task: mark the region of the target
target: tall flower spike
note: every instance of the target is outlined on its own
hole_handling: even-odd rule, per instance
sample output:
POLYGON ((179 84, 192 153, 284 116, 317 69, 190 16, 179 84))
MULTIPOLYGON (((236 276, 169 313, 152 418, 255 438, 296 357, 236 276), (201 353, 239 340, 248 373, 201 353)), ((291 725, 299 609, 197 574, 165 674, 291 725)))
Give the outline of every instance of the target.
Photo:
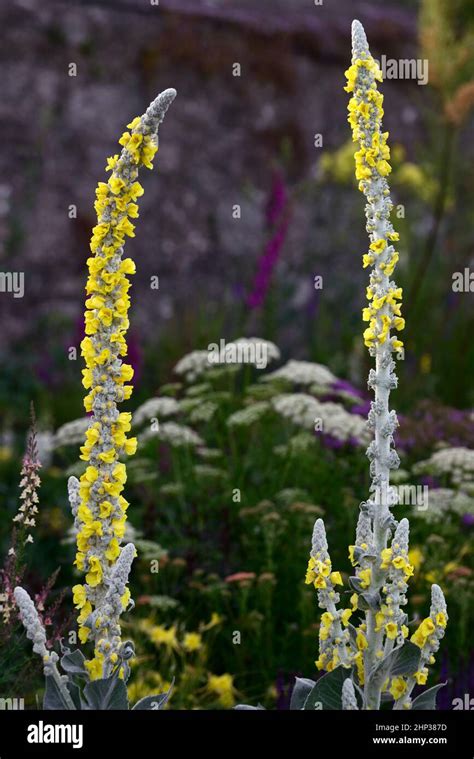
MULTIPOLYGON (((359 21, 355 20, 352 25, 352 64, 346 73, 347 81, 346 91, 351 94, 348 110, 353 139, 357 146, 355 154, 355 171, 359 189, 367 199, 366 209, 367 231, 370 239, 368 252, 363 256, 363 267, 371 267, 370 282, 367 291, 368 306, 363 311, 363 320, 369 322, 369 326, 364 332, 364 341, 375 361, 375 369, 370 369, 369 384, 375 395, 368 421, 375 436, 367 451, 370 462, 372 506, 370 513, 374 552, 378 559, 372 570, 366 568, 358 571, 373 598, 378 597, 383 589, 393 567, 387 542, 395 522, 390 511, 394 501, 390 486, 390 471, 399 465, 398 457, 392 446, 396 416, 389 408, 389 394, 397 384, 392 353, 402 350, 403 344, 391 335, 391 329, 403 330, 404 324, 400 311, 401 288, 397 288, 391 277, 399 257, 392 244, 400 238, 389 221, 392 206, 387 178, 391 170, 389 162, 390 152, 387 142, 388 134, 382 129, 383 97, 376 84, 382 80, 382 74, 369 49, 365 32, 359 21)), ((367 673, 383 653, 380 646, 385 632, 389 641, 400 633, 400 626, 394 622, 385 627, 384 611, 392 616, 393 610, 384 604, 377 614, 375 608, 367 611, 367 632, 368 648, 364 655, 367 673)), ((408 541, 408 524, 405 520, 399 530, 400 541, 408 541)), ((378 709, 378 696, 371 706, 378 709)), ((397 599, 401 604, 404 600, 402 593, 397 599)), ((404 617, 399 613, 398 618, 400 623, 404 617)), ((389 594, 390 603, 395 599, 389 594)))
POLYGON ((80 642, 94 641, 94 658, 87 664, 91 679, 107 677, 113 669, 120 649, 120 629, 115 611, 111 618, 101 611, 110 609, 108 594, 115 576, 114 567, 121 554, 120 545, 125 532, 127 502, 121 494, 127 477, 125 465, 118 457, 134 454, 137 444, 136 438, 126 437, 131 428, 131 413, 117 411, 117 404, 131 397, 132 387, 127 384, 133 377, 133 368, 121 360, 127 354, 126 333, 129 327, 128 312, 130 304, 128 275, 135 273, 135 264, 131 258, 122 259, 125 238, 134 236, 134 225, 130 220, 138 217, 138 206, 135 201, 143 194, 143 189, 137 180, 140 167, 152 168, 152 160, 158 148, 157 129, 176 94, 175 89, 167 89, 153 101, 143 116, 134 118, 120 139, 121 152, 108 159, 106 169, 111 175, 107 183, 100 182, 96 192, 95 209, 98 217, 91 241, 92 257, 88 258, 89 276, 86 287, 85 337, 80 345, 87 366, 83 371, 83 385, 89 391, 84 402, 86 411, 92 414, 80 456, 88 465, 80 479, 78 493, 75 481, 69 481, 69 495, 77 533, 77 551, 75 563, 78 569, 86 574, 84 584, 73 587, 75 605, 80 611, 78 619, 80 642), (86 623, 93 617, 97 623, 91 626, 86 623))

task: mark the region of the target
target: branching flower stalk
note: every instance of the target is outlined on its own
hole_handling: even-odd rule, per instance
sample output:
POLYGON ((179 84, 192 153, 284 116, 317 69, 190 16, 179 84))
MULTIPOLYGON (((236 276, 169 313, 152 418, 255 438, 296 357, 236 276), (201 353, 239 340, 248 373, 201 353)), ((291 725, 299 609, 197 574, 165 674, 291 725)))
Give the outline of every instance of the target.
POLYGON ((359 709, 356 692, 360 695, 362 709, 379 709, 383 695, 393 698, 394 708, 412 708, 411 692, 416 684, 425 684, 428 674, 427 665, 433 662, 447 623, 446 606, 441 588, 433 585, 430 615, 424 620, 408 642, 409 628, 405 610, 407 583, 414 570, 408 559, 409 524, 406 518, 397 523, 390 510, 399 501, 395 489, 390 486, 390 471, 399 467, 399 458, 393 446, 393 435, 398 423, 396 413, 389 408, 390 391, 397 386, 393 354, 402 355, 403 344, 391 331, 405 328, 400 306, 402 291, 391 278, 399 256, 393 245, 399 238, 390 221, 392 205, 387 178, 390 172, 388 134, 382 130, 383 98, 377 87, 383 76, 370 53, 363 26, 355 20, 352 26, 352 64, 346 73, 348 82, 345 88, 351 95, 348 108, 353 137, 358 149, 355 153, 355 169, 360 191, 366 196, 367 231, 370 239, 369 250, 363 257, 363 267, 371 267, 367 297, 369 304, 363 311, 363 320, 370 323, 364 332, 364 342, 375 361, 375 369, 370 369, 368 385, 375 392, 367 422, 374 437, 367 450, 371 477, 370 496, 360 507, 355 543, 349 547, 349 556, 355 571, 349 582, 353 591, 350 609, 336 610, 340 597, 334 588, 342 581, 339 572, 333 572, 328 552, 324 526, 321 519, 316 521, 306 580, 318 590, 319 605, 324 611, 319 632, 320 652, 316 665, 320 669, 332 673, 339 665, 353 673, 342 682, 341 704, 344 709, 359 709), (357 626, 350 623, 350 618, 358 611, 364 612, 364 619, 357 626))
POLYGON ((138 206, 135 201, 143 194, 143 188, 137 180, 140 167, 153 168, 152 160, 158 148, 157 129, 177 92, 168 88, 153 101, 144 115, 133 119, 119 141, 123 151, 107 159, 106 170, 111 172, 108 183, 100 182, 96 191, 97 224, 94 228, 90 246, 93 255, 88 259, 89 275, 86 287, 85 337, 80 346, 87 366, 83 371, 83 385, 89 391, 84 402, 86 411, 93 413, 80 454, 87 467, 79 482, 71 481, 69 488, 77 532, 76 567, 85 573, 85 582, 73 588, 75 606, 80 610, 78 618, 81 643, 91 640, 94 644, 94 657, 86 663, 91 679, 108 677, 121 656, 120 615, 131 603, 127 581, 134 551, 133 546, 122 547, 128 503, 122 495, 127 469, 119 457, 135 454, 137 440, 126 436, 131 428, 131 413, 118 411, 118 404, 131 397, 133 368, 121 359, 127 354, 126 333, 129 327, 128 312, 130 301, 128 276, 136 272, 132 258, 122 258, 125 238, 134 236, 134 225, 130 220, 138 217, 138 206))

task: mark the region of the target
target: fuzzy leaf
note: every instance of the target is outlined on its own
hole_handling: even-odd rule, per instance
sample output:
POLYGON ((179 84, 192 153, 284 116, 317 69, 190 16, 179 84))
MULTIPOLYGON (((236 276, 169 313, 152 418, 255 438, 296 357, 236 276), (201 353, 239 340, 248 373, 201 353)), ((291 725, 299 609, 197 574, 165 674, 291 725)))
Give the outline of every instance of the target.
POLYGON ((48 674, 45 679, 45 689, 43 703, 43 710, 69 710, 69 707, 64 698, 53 676, 48 674))
POLYGON ((265 710, 265 708, 259 704, 260 705, 254 706, 243 704, 234 707, 234 710, 265 710))
POLYGON ((407 640, 401 647, 391 652, 387 658, 390 659, 390 676, 402 676, 411 675, 418 670, 421 651, 420 651, 419 647, 407 640))
POLYGON ((165 705, 169 699, 172 691, 171 686, 168 691, 156 695, 150 696, 145 697, 141 699, 134 705, 133 710, 160 710, 164 709, 165 705))
POLYGON ((426 690, 416 697, 412 702, 411 710, 436 710, 436 699, 438 691, 446 685, 446 682, 439 684, 434 686, 426 690))
POLYGON ((77 649, 73 651, 66 649, 67 652, 62 656, 60 661, 62 669, 67 673, 73 675, 85 675, 87 671, 84 664, 85 658, 81 652, 77 649))
POLYGON ((362 599, 366 606, 367 604, 367 610, 379 611, 381 603, 380 593, 376 592, 366 592, 360 594, 358 598, 358 607, 365 610, 364 607, 364 603, 360 604, 362 599))
POLYGON ((314 710, 317 703, 321 703, 323 710, 342 710, 342 687, 344 680, 349 676, 349 671, 340 665, 331 672, 325 674, 318 680, 306 699, 304 706, 304 710, 314 710))
POLYGON ((369 678, 369 683, 382 683, 388 678, 399 676, 405 676, 414 674, 418 669, 421 651, 416 645, 406 640, 404 644, 392 650, 373 670, 369 678))
POLYGON ((70 680, 67 684, 67 688, 74 704, 77 710, 81 710, 85 707, 81 697, 81 692, 79 686, 70 680))
POLYGON ((127 689, 124 681, 116 675, 112 675, 111 677, 92 681, 87 684, 84 689, 84 694, 90 709, 101 710, 128 710, 129 706, 128 702, 127 689))
POLYGON ((315 685, 314 681, 310 679, 295 677, 295 684, 292 692, 290 704, 290 710, 300 710, 304 709, 304 704, 309 694, 315 685))
POLYGON ((356 591, 358 593, 362 592, 364 589, 362 586, 362 581, 356 576, 352 576, 350 577, 349 578, 349 583, 352 589, 356 591))

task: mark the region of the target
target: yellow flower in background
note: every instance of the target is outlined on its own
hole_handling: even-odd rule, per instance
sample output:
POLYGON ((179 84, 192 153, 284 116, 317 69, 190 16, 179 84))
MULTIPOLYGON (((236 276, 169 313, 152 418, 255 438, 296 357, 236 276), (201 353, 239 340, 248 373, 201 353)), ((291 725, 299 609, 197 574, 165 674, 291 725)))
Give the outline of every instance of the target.
POLYGON ((162 626, 154 626, 150 629, 149 634, 150 639, 156 646, 164 646, 169 650, 167 651, 177 650, 179 647, 177 636, 177 630, 176 626, 172 626, 168 629, 162 626))
POLYGON ((420 359, 420 371, 424 374, 429 374, 431 371, 432 362, 432 358, 430 354, 423 354, 420 359))
POLYGON ((415 571, 419 570, 424 560, 424 555, 421 549, 417 546, 416 546, 409 550, 408 555, 408 561, 413 567, 415 571))
POLYGON ((202 645, 202 637, 199 633, 193 632, 189 632, 191 633, 186 633, 183 639, 183 648, 188 652, 193 652, 201 649, 202 645))
POLYGON ((235 690, 233 682, 233 676, 229 674, 218 675, 209 674, 208 679, 207 688, 208 692, 216 695, 219 702, 224 708, 232 708, 235 704, 235 690))

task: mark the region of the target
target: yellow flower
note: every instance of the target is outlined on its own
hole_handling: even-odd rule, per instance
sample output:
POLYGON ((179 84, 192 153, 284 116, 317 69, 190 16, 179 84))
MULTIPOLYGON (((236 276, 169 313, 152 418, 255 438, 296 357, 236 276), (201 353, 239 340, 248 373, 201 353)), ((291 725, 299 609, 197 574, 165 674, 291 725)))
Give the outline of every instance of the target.
POLYGON ((424 647, 426 640, 426 638, 421 631, 419 627, 412 636, 410 640, 419 647, 422 648, 424 647))
POLYGON ((425 667, 423 670, 415 672, 414 676, 418 685, 422 685, 426 684, 428 676, 428 671, 425 667))
POLYGON ((79 625, 82 625, 87 619, 92 612, 92 606, 90 602, 86 601, 85 605, 83 606, 79 615, 78 616, 77 620, 79 625))
POLYGON ((369 587, 371 581, 371 577, 372 573, 371 568, 361 569, 358 576, 361 581, 361 585, 364 589, 365 588, 369 587))
POLYGON ((335 571, 330 573, 330 579, 333 585, 343 585, 343 583, 342 578, 340 573, 341 572, 335 571))
POLYGON ((78 636, 81 643, 83 644, 88 640, 91 629, 87 627, 80 627, 78 631, 78 636))
POLYGON ((424 619, 419 628, 424 636, 427 637, 432 634, 435 630, 435 625, 430 617, 429 617, 425 619, 424 619))
POLYGON ((130 601, 131 595, 130 589, 126 588, 123 594, 120 599, 122 607, 122 609, 126 609, 130 601))
POLYGON ((161 626, 153 626, 149 634, 150 639, 155 645, 159 646, 164 645, 169 651, 178 649, 178 642, 176 633, 177 629, 174 625, 168 629, 161 626))
POLYGON ((85 666, 88 671, 91 682, 92 681, 102 678, 103 674, 103 659, 97 656, 89 661, 85 661, 85 666))
POLYGON ((314 587, 317 589, 322 589, 326 588, 327 584, 325 579, 320 575, 318 575, 314 581, 314 587))
POLYGON ((376 253, 377 254, 378 254, 384 251, 387 246, 386 240, 384 239, 378 239, 370 244, 370 249, 376 253))
POLYGON ((322 614, 321 618, 321 622, 322 626, 327 628, 331 627, 332 623, 334 619, 333 615, 330 612, 326 612, 322 614))
POLYGON ((392 562, 393 566, 397 569, 403 569, 406 567, 406 563, 407 563, 405 558, 401 556, 398 556, 392 560, 392 562))
POLYGON ((353 593, 350 598, 350 602, 352 606, 352 610, 353 612, 357 610, 358 606, 358 595, 357 593, 353 593))
POLYGON ((341 614, 341 620, 344 626, 346 626, 349 624, 349 620, 352 615, 353 611, 350 609, 344 609, 341 614))
POLYGON ((232 708, 235 703, 235 696, 234 698, 235 691, 233 683, 233 676, 229 674, 225 674, 218 676, 209 673, 207 687, 208 691, 216 695, 220 704, 225 708, 232 708))
POLYGON ((349 545, 348 549, 349 551, 349 558, 353 566, 355 566, 357 562, 355 560, 354 555, 355 545, 349 545))
POLYGON ((365 636, 360 630, 357 634, 356 639, 356 644, 359 651, 362 651, 368 648, 368 642, 365 636))
POLYGON ((73 603, 77 609, 81 609, 86 605, 87 597, 86 590, 83 585, 78 584, 78 585, 73 586, 72 590, 73 592, 73 603))
POLYGON ((191 632, 185 634, 183 641, 183 648, 188 652, 193 652, 199 650, 202 646, 202 638, 200 634, 196 632, 191 632))
POLYGON ((86 582, 92 587, 96 587, 101 581, 103 576, 103 572, 100 560, 97 556, 91 556, 89 559, 89 571, 86 576, 86 582))
POLYGON ((395 700, 397 700, 402 696, 403 696, 407 689, 407 684, 403 677, 399 677, 393 678, 391 683, 390 692, 395 700))
POLYGON ((436 624, 441 627, 445 628, 447 624, 447 618, 444 612, 438 612, 436 616, 436 624))
POLYGON ((385 630, 387 637, 391 640, 395 639, 396 638, 398 633, 398 629, 397 625, 393 622, 390 622, 385 625, 385 630))
POLYGON ((392 549, 390 548, 386 548, 382 549, 381 554, 382 563, 381 563, 379 568, 384 569, 388 568, 392 555, 392 549))

